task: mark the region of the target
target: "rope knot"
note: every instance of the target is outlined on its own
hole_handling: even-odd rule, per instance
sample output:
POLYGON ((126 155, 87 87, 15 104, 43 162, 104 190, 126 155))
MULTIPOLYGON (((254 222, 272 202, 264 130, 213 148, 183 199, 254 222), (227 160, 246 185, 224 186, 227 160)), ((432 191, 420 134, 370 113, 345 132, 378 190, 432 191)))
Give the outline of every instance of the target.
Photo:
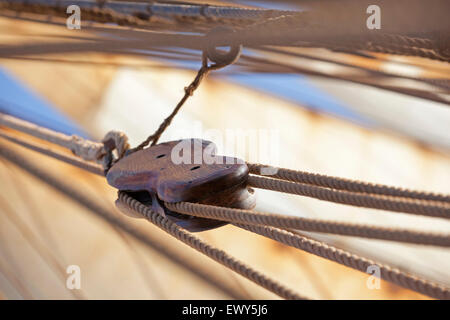
POLYGON ((184 88, 185 94, 189 96, 193 96, 195 88, 194 87, 190 85, 190 86, 184 88))

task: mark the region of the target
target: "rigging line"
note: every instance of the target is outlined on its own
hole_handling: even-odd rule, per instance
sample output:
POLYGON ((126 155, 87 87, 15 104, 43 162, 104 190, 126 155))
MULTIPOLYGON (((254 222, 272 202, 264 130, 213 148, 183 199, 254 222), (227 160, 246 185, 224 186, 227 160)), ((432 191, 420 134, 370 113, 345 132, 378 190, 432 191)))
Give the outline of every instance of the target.
POLYGON ((198 278, 232 298, 240 300, 245 298, 241 294, 237 292, 226 283, 221 278, 205 268, 202 264, 194 262, 189 255, 185 255, 184 251, 176 250, 163 243, 153 236, 143 232, 110 213, 95 201, 87 197, 78 190, 64 181, 50 174, 24 158, 19 154, 4 144, 0 146, 0 155, 13 164, 21 168, 42 181, 64 195, 73 200, 85 208, 91 213, 101 218, 110 224, 117 227, 150 249, 155 251, 175 264, 183 268, 198 278))
MULTIPOLYGON (((118 50, 117 43, 111 43, 111 41, 104 41, 104 43, 66 43, 53 43, 44 45, 40 44, 22 45, 19 47, 10 46, 3 47, 0 56, 7 57, 11 55, 21 55, 38 53, 73 52, 97 51, 101 48, 100 52, 105 52, 118 50)), ((356 78, 343 75, 331 75, 294 66, 278 63, 278 65, 293 71, 305 74, 313 75, 352 82, 357 83, 412 96, 418 97, 445 104, 449 104, 448 101, 437 95, 429 92, 386 85, 356 78)), ((148 42, 138 41, 128 41, 123 43, 121 49, 125 44, 135 48, 148 49, 148 42)), ((193 45, 200 39, 193 39, 184 42, 189 47, 200 49, 202 45, 193 45)), ((160 39, 152 44, 157 46, 159 41, 168 41, 160 39)), ((250 59, 258 59, 259 63, 264 61, 259 58, 254 57, 250 59)), ((165 38, 171 38, 170 34, 165 38)), ((182 45, 178 41, 178 45, 182 45)))
POLYGON ((439 61, 445 62, 449 62, 450 60, 448 57, 444 57, 432 51, 419 48, 398 46, 391 44, 389 46, 385 45, 375 44, 368 44, 364 46, 351 44, 351 46, 344 45, 345 49, 359 50, 357 49, 367 50, 372 52, 397 55, 412 56, 426 58, 439 61))
POLYGON ((367 273, 368 267, 374 265, 379 266, 381 273, 381 279, 385 280, 407 289, 438 299, 450 300, 450 289, 442 285, 416 276, 402 271, 396 268, 370 260, 352 253, 327 244, 322 242, 316 241, 306 237, 295 234, 289 231, 271 227, 263 226, 258 226, 242 224, 234 224, 239 227, 263 236, 321 257, 362 272, 367 273))
MULTIPOLYGON (((132 49, 138 49, 147 50, 149 47, 157 47, 159 43, 150 44, 141 40, 127 40, 118 42, 104 41, 97 43, 69 43, 27 44, 3 46, 0 51, 0 57, 21 56, 32 54, 79 52, 114 52, 128 46, 132 49)), ((427 91, 411 89, 382 84, 373 81, 377 79, 362 79, 352 76, 336 74, 329 74, 301 67, 279 62, 275 64, 283 69, 285 73, 287 70, 308 75, 323 77, 338 80, 348 81, 359 84, 366 85, 403 94, 441 103, 448 105, 450 102, 436 94, 427 91)), ((186 47, 200 50, 202 46, 199 39, 192 39, 186 42, 186 47)), ((267 63, 273 65, 275 63, 269 60, 255 57, 245 57, 251 62, 267 63)), ((181 44, 177 42, 170 44, 170 34, 166 40, 161 39, 156 42, 166 41, 170 45, 181 44)), ((137 54, 131 52, 128 54, 137 54)))
POLYGON ((102 176, 104 176, 104 171, 102 167, 94 163, 85 161, 77 157, 57 151, 51 149, 45 146, 41 146, 28 140, 22 139, 8 133, 0 130, 0 137, 16 144, 45 155, 79 168, 88 171, 88 172, 102 176))
POLYGON ((305 59, 328 63, 350 68, 362 71, 376 76, 397 79, 404 79, 416 81, 423 82, 444 88, 450 88, 444 83, 440 83, 439 79, 431 79, 423 77, 418 77, 408 76, 404 74, 393 73, 382 71, 380 68, 376 69, 369 68, 361 65, 344 62, 338 60, 328 59, 329 58, 316 57, 310 54, 306 54, 301 52, 289 51, 284 49, 280 49, 273 47, 262 47, 257 49, 258 51, 267 52, 286 55, 292 57, 305 59))
MULTIPOLYGON (((12 56, 4 57, 0 56, 0 59, 11 60, 17 60, 37 62, 46 63, 50 63, 82 65, 105 67, 117 68, 118 67, 124 67, 137 70, 149 69, 154 70, 160 69, 161 70, 170 70, 189 69, 188 67, 180 66, 175 64, 145 63, 134 63, 120 62, 116 63, 112 62, 94 61, 90 61, 70 59, 48 58, 29 57, 19 56, 12 56)), ((151 53, 140 54, 134 53, 130 51, 122 51, 124 52, 116 51, 111 52, 112 53, 132 55, 150 57, 148 56, 166 60, 175 60, 177 59, 161 54, 149 54, 151 53)), ((193 57, 191 58, 180 57, 181 60, 186 61, 197 61, 199 60, 193 57)), ((247 65, 242 63, 237 62, 235 65, 238 65, 243 67, 247 67, 247 65)))
MULTIPOLYGON (((293 225, 285 223, 294 223, 296 228, 306 230, 364 237, 388 240, 392 240, 413 243, 432 245, 441 245, 448 246, 449 238, 444 235, 417 232, 413 232, 406 230, 401 230, 381 228, 376 228, 368 226, 338 223, 331 221, 316 220, 303 218, 297 218, 301 220, 294 222, 279 222, 278 218, 283 216, 274 216, 275 221, 265 222, 270 225, 286 227, 294 227, 293 225)), ((97 174, 103 176, 104 172, 100 166, 79 160, 70 156, 62 156, 56 152, 56 158, 75 165, 81 168, 97 174), (72 162, 73 159, 77 162, 72 162)), ((36 151, 40 151, 39 147, 30 143, 22 141, 4 134, 0 130, 0 136, 5 137, 9 140, 30 148, 36 151)), ((184 208, 183 210, 189 210, 189 212, 183 212, 194 215, 199 214, 195 209, 188 209, 184 208)), ((249 214, 257 215, 258 219, 261 219, 261 214, 249 211, 249 214)), ((51 156, 54 151, 49 152, 44 148, 44 153, 51 156)), ((167 204, 168 207, 174 206, 174 204, 167 204)), ((289 217, 287 221, 291 221, 293 217, 289 217)), ((250 222, 247 220, 241 221, 237 220, 239 222, 250 222)), ((217 207, 223 210, 228 208, 217 207)), ((228 209, 232 212, 237 209, 228 209)), ((217 216, 212 218, 219 219, 217 216)))
POLYGON ((121 50, 124 48, 129 47, 136 49, 144 50, 151 46, 156 47, 176 47, 188 49, 195 49, 200 50, 207 45, 207 39, 199 35, 175 34, 171 33, 155 32, 148 32, 146 40, 140 39, 136 40, 132 39, 99 40, 94 42, 90 41, 80 42, 54 42, 42 44, 43 43, 25 43, 0 46, 0 56, 15 56, 20 55, 43 54, 69 53, 78 52, 76 53, 91 52, 109 50, 121 50))
MULTIPOLYGON (((254 8, 250 9, 241 7, 219 6, 199 4, 189 4, 185 3, 181 4, 172 3, 168 4, 154 3, 130 2, 121 2, 117 1, 100 3, 96 1, 74 0, 63 0, 59 1, 51 0, 2 0, 4 6, 22 10, 29 10, 41 13, 50 11, 51 9, 62 8, 66 7, 71 4, 75 4, 84 9, 89 10, 96 9, 100 14, 103 9, 108 14, 104 14, 103 19, 114 19, 110 15, 118 14, 134 16, 139 18, 143 22, 151 22, 152 18, 160 16, 166 19, 172 18, 176 22, 185 21, 192 24, 201 22, 201 20, 211 23, 211 20, 225 22, 230 21, 235 25, 243 21, 252 22, 262 22, 263 26, 266 22, 272 27, 282 25, 280 21, 286 20, 285 18, 291 16, 297 16, 301 15, 307 18, 309 13, 299 11, 285 10, 273 10, 254 8)), ((408 37, 401 35, 380 34, 367 33, 368 37, 373 41, 378 42, 384 42, 388 44, 397 44, 428 49, 434 49, 434 44, 432 40, 413 37, 408 37)), ((327 7, 315 11, 314 13, 327 13, 327 7)), ((348 12, 343 10, 343 14, 352 15, 348 12)), ((368 40, 365 36, 363 40, 368 40)), ((437 23, 433 21, 434 26, 437 23)))
POLYGON ((250 173, 257 175, 261 175, 262 169, 270 168, 271 173, 270 177, 288 181, 309 184, 317 186, 340 190, 344 190, 361 193, 367 193, 397 197, 408 198, 422 200, 429 200, 450 203, 450 195, 418 191, 385 185, 342 178, 307 172, 275 167, 259 164, 247 163, 250 173))
MULTIPOLYGON (((248 182, 255 187, 293 194, 302 195, 333 202, 371 208, 446 218, 450 217, 450 207, 447 202, 421 200, 393 197, 368 193, 361 193, 342 190, 329 189, 324 187, 269 178, 251 175, 248 182)), ((43 139, 48 138, 56 141, 55 136, 62 140, 67 147, 74 150, 73 145, 74 143, 77 147, 81 141, 72 137, 52 131, 12 117, 0 114, 0 125, 2 124, 43 139)), ((99 174, 99 167, 94 167, 85 161, 81 161, 74 157, 69 157, 19 139, 0 131, 1 136, 32 149, 56 157, 62 160, 99 174)), ((102 143, 97 143, 87 140, 81 140, 83 146, 92 154, 101 154, 105 152, 105 147, 102 143)), ((409 196, 420 194, 420 193, 413 194, 409 193, 409 196)))
MULTIPOLYGON (((118 227, 112 226, 112 229, 115 231, 119 238, 129 250, 130 257, 134 262, 134 264, 151 295, 156 295, 156 299, 165 299, 165 295, 164 290, 159 283, 159 279, 157 278, 151 265, 149 266, 144 260, 140 251, 136 247, 134 242, 118 227)), ((115 207, 111 203, 109 199, 106 199, 105 193, 105 189, 101 188, 100 190, 98 189, 99 185, 95 182, 101 182, 96 180, 88 179, 87 183, 88 182, 95 190, 101 192, 97 194, 97 199, 102 201, 106 208, 110 210, 115 210, 115 207)), ((50 229, 46 232, 49 233, 50 229)), ((0 157, 0 161, 2 160, 0 157)))
POLYGON ((305 196, 336 203, 350 205, 360 207, 413 214, 434 217, 450 219, 450 204, 443 202, 394 197, 382 195, 370 194, 353 192, 342 190, 338 190, 306 184, 287 181, 259 176, 250 175, 248 181, 248 185, 257 188, 297 195, 305 196))
POLYGON ((162 122, 157 130, 139 145, 135 148, 129 150, 130 154, 143 149, 151 143, 152 146, 156 144, 164 131, 165 131, 186 101, 191 97, 198 88, 203 80, 211 71, 220 69, 226 66, 227 64, 217 64, 208 65, 208 58, 206 53, 204 52, 202 56, 202 65, 197 74, 195 78, 189 86, 184 88, 185 94, 175 107, 170 115, 162 122))
POLYGON ((342 36, 335 39, 325 39, 316 41, 312 40, 307 41, 309 46, 317 46, 326 48, 333 51, 338 51, 342 50, 349 51, 368 51, 387 54, 410 56, 415 56, 445 62, 450 61, 449 57, 440 55, 439 52, 440 50, 435 43, 432 49, 428 48, 418 47, 412 44, 417 42, 430 43, 428 44, 434 43, 428 39, 409 38, 411 37, 395 34, 383 34, 379 36, 375 36, 376 41, 372 40, 373 35, 367 34, 350 37, 342 36), (388 39, 389 37, 396 38, 403 38, 405 42, 411 43, 410 47, 407 45, 394 43, 388 39))
MULTIPOLYGON (((251 299, 251 298, 247 291, 241 284, 236 277, 235 273, 231 270, 225 269, 233 278, 235 280, 236 286, 235 292, 239 292, 239 296, 237 299, 243 300, 247 300, 251 299)), ((140 257, 142 260, 142 253, 133 246, 132 239, 129 239, 129 237, 117 227, 114 227, 118 234, 120 234, 127 244, 134 251, 134 255, 137 260, 140 257)), ((141 261, 141 263, 137 263, 140 261, 136 261, 138 267, 143 275, 144 278, 148 278, 148 282, 153 284, 158 285, 158 280, 152 271, 150 275, 145 275, 145 265, 147 265, 146 261, 141 261)), ((106 204, 110 210, 116 210, 115 206, 111 206, 111 202, 104 197, 101 197, 108 201, 106 204)), ((161 296, 165 297, 164 288, 160 288, 159 292, 161 296)), ((217 276, 223 278, 218 271, 217 276)), ((231 283, 230 279, 230 287, 235 287, 231 283)), ((104 191, 103 188, 98 191, 104 191)), ((90 182, 94 182, 93 180, 89 180, 90 182)))
POLYGON ((229 208, 188 202, 168 203, 164 203, 168 209, 179 213, 235 223, 242 223, 254 225, 270 226, 284 228, 297 229, 305 231, 326 233, 367 238, 371 239, 388 240, 416 244, 450 247, 450 234, 425 232, 416 231, 405 229, 391 228, 368 225, 341 222, 285 215, 257 212, 249 210, 229 208))
POLYGON ((202 253, 219 263, 272 292, 283 298, 291 300, 302 300, 307 298, 303 297, 274 280, 248 266, 244 263, 227 254, 227 253, 204 242, 186 230, 180 227, 171 221, 123 192, 119 191, 118 196, 118 200, 123 204, 145 217, 149 221, 182 242, 202 253))
MULTIPOLYGON (((73 197, 81 202, 83 201, 83 197, 80 198, 78 195, 76 198, 77 193, 72 191, 67 191, 63 184, 56 184, 56 188, 61 191, 65 191, 65 194, 73 197)), ((20 157, 16 158, 12 157, 14 158, 10 158, 10 160, 19 165, 23 165, 24 163, 32 168, 33 170, 33 166, 29 163, 26 162, 25 159, 21 159, 20 157)), ((40 170, 37 171, 38 177, 45 177, 43 178, 44 180, 46 176, 44 173, 44 176, 38 174, 42 174, 43 173, 38 171, 40 170)), ((2 152, 5 153, 5 149, 4 148, 0 148, 0 155, 2 152)), ((55 180, 50 181, 49 180, 45 181, 50 184, 51 183, 57 183, 53 181, 55 180)), ((88 209, 89 207, 89 201, 88 204, 88 209)), ((95 208, 95 206, 91 208, 95 208)), ((33 173, 36 174, 36 172, 33 173)), ((55 186, 55 184, 52 185, 55 186)))
MULTIPOLYGON (((275 65, 281 67, 284 72, 287 70, 307 75, 327 78, 335 80, 341 80, 363 85, 370 86, 377 88, 415 97, 416 97, 449 105, 450 103, 448 100, 442 98, 438 95, 427 91, 418 90, 414 89, 404 88, 388 85, 381 84, 373 81, 373 79, 363 79, 352 76, 345 75, 339 74, 331 74, 319 71, 313 70, 307 68, 281 62, 276 62, 275 65)), ((246 60, 265 64, 269 64, 274 65, 274 63, 270 59, 255 57, 245 56, 246 60)))

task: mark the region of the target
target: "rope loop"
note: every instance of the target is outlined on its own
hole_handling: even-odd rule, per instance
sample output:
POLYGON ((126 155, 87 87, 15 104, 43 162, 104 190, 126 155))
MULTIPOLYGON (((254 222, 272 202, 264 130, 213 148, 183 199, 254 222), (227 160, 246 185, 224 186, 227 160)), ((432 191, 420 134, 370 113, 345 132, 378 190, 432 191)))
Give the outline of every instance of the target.
POLYGON ((105 154, 102 160, 102 164, 106 174, 114 162, 115 163, 125 156, 130 147, 128 142, 128 138, 126 134, 120 131, 114 130, 110 130, 105 136, 102 141, 103 145, 103 149, 105 150, 105 154), (117 158, 113 157, 113 151, 116 150, 117 158))
POLYGON ((125 133, 113 130, 106 134, 101 143, 90 141, 76 135, 71 135, 69 145, 71 151, 77 156, 81 157, 84 161, 95 161, 101 164, 106 173, 113 164, 125 156, 127 151, 129 148, 128 138, 125 133), (113 153, 116 150, 117 157, 113 153))

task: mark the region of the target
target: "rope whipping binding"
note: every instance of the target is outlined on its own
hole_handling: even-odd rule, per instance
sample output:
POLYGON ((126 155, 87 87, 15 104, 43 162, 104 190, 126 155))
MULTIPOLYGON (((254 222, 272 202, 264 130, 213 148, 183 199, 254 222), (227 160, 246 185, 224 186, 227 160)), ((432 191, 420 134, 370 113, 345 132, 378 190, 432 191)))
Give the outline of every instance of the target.
POLYGON ((367 193, 397 197, 407 198, 421 200, 439 201, 442 202, 450 203, 450 195, 423 192, 384 185, 371 183, 325 175, 283 168, 275 167, 267 165, 247 163, 250 173, 258 175, 264 175, 264 172, 269 172, 271 178, 276 178, 282 180, 308 184, 339 190, 343 190, 361 193, 367 193))
POLYGON ((0 125, 6 126, 12 129, 17 130, 35 137, 57 145, 70 150, 75 155, 86 161, 94 161, 100 164, 106 170, 110 167, 111 163, 119 159, 124 156, 126 151, 129 149, 128 138, 124 133, 114 130, 107 133, 101 143, 89 140, 76 135, 69 136, 34 124, 8 115, 0 113, 0 125), (117 150, 118 158, 114 158, 113 150, 117 150))
MULTIPOLYGON (((433 194, 417 191, 355 181, 280 168, 276 168, 277 172, 272 176, 301 181, 306 183, 295 183, 278 179, 254 176, 250 176, 249 180, 251 186, 313 197, 323 200, 346 204, 363 206, 369 208, 374 208, 440 217, 448 217, 450 206, 448 202, 449 195, 433 194), (345 192, 345 189, 358 189, 360 192, 345 192), (317 185, 325 186, 320 189, 317 185), (384 193, 385 197, 379 197, 384 193), (428 198, 433 200, 424 200, 428 198)), ((90 160, 95 159, 101 163, 109 162, 96 155, 112 157, 112 155, 108 155, 112 148, 99 143, 77 137, 69 136, 49 130, 7 115, 0 114, 0 124, 23 132, 67 148, 84 159, 90 160), (88 156, 80 154, 80 150, 86 150, 88 156)), ((114 135, 121 138, 116 145, 125 146, 117 152, 122 156, 126 154, 127 138, 122 132, 114 135)), ((263 165, 249 164, 250 172, 257 173, 263 165)), ((40 148, 40 150, 49 153, 48 148, 40 148)), ((31 143, 22 141, 22 145, 27 144, 29 148, 31 143)), ((9 139, 20 140, 9 135, 9 139)), ((65 159, 68 161, 77 162, 73 160, 65 159)), ((8 133, 2 133, 3 137, 8 133)), ((33 144, 32 148, 38 148, 33 144)))
MULTIPOLYGON (((311 185, 306 183, 296 183, 270 178, 254 176, 249 177, 250 186, 312 197, 323 200, 339 203, 392 211, 426 215, 428 216, 449 218, 450 206, 447 201, 449 196, 445 195, 433 194, 387 186, 354 181, 279 168, 274 177, 279 177, 306 182, 310 179, 314 178, 311 185), (333 186, 342 189, 357 189, 361 192, 348 192, 337 189, 327 188, 333 186), (379 197, 383 194, 389 194, 391 196, 379 197), (329 187, 317 187, 318 184, 329 187), (422 198, 433 198, 428 201, 422 198), (376 194, 369 193, 373 189, 376 194)), ((7 115, 0 114, 0 125, 4 125, 67 148, 79 156, 83 157, 79 150, 87 150, 88 156, 82 158, 91 160, 93 158, 104 165, 111 162, 97 156, 93 157, 89 155, 103 155, 109 159, 113 157, 111 148, 106 148, 104 144, 91 141, 77 137, 69 136, 49 130, 7 115), (107 154, 104 150, 109 150, 107 154)), ((28 145, 28 147, 48 154, 53 153, 61 159, 72 164, 79 161, 65 157, 64 155, 49 150, 26 141, 22 141, 21 145, 28 145)), ((123 139, 117 144, 121 146, 127 146, 127 139, 124 133, 114 135, 123 139)), ((249 165, 251 173, 258 172, 263 165, 249 165)), ((118 154, 125 155, 127 150, 121 149, 118 154)), ((86 168, 86 162, 77 164, 86 168)), ((9 136, 9 140, 20 140, 9 136)), ((95 172, 99 168, 91 168, 95 172)), ((1 134, 5 136, 6 132, 1 134)))
POLYGON ((207 244, 187 231, 148 207, 123 192, 118 192, 118 200, 122 203, 143 216, 149 221, 174 237, 207 256, 239 274, 283 298, 291 300, 304 300, 305 298, 255 270, 247 266, 243 263, 230 256, 222 250, 213 247, 207 244))
MULTIPOLYGON (((158 133, 158 131, 160 131, 162 132, 158 135, 153 135, 153 138, 149 140, 147 144, 142 147, 143 148, 151 142, 153 142, 152 145, 157 143, 158 140, 160 136, 164 130, 170 123, 174 116, 175 116, 176 112, 171 114, 174 114, 168 117, 170 119, 167 124, 167 125, 162 124, 156 133, 158 133), (163 128, 164 129, 160 130, 162 126, 163 128)), ((77 152, 76 147, 78 144, 81 148, 82 143, 81 143, 74 141, 75 149, 76 150, 73 150, 74 153, 79 152, 77 153, 83 154, 83 151, 78 151, 77 152)), ((103 148, 106 150, 105 145, 104 143, 102 147, 103 148)), ((197 82, 199 83, 203 77, 201 75, 200 77, 200 81, 197 82)), ((79 150, 86 150, 86 148, 82 148, 79 150)), ((179 106, 177 112, 181 107, 182 106, 179 106)), ((89 154, 89 152, 85 152, 85 154, 89 154)), ((93 157, 98 159, 98 158, 97 156, 93 157)), ((104 158, 104 156, 99 156, 102 158, 104 158)), ((199 86, 197 85, 198 86, 194 88, 194 90, 199 86)), ((182 98, 185 99, 184 101, 188 98, 182 98)), ((199 77, 199 75, 195 78, 199 77)), ((180 104, 182 105, 184 102, 183 103, 180 104)), ((186 97, 186 95, 184 96, 186 97)), ((88 147, 87 149, 89 149, 88 147)), ((87 155, 86 157, 88 157, 87 155)), ((89 161, 91 161, 90 159, 89 161)), ((202 67, 203 69, 203 66, 202 67)), ((200 72, 199 73, 200 75, 200 72)), ((195 83, 195 80, 194 81, 195 83)))
MULTIPOLYGON (((4 114, 0 114, 0 125, 4 125, 31 135, 35 137, 71 150, 74 154, 86 161, 95 161, 101 164, 106 173, 112 165, 126 155, 143 149, 151 143, 154 145, 158 142, 161 135, 170 124, 188 98, 192 96, 203 80, 211 71, 220 69, 237 61, 242 51, 242 45, 231 45, 228 52, 224 52, 216 48, 214 42, 210 42, 202 54, 202 65, 192 83, 185 88, 185 94, 169 116, 161 123, 158 129, 137 147, 130 149, 128 142, 128 137, 122 132, 113 130, 107 133, 101 143, 90 141, 76 135, 68 136, 4 114), (214 64, 209 64, 208 59, 214 62, 214 64), (117 156, 112 153, 116 150, 117 156)), ((62 160, 75 164, 76 160, 65 158, 56 152, 52 152, 23 141, 22 140, 21 144, 37 151, 37 149, 50 155, 51 153, 62 160)), ((219 27, 212 30, 206 36, 216 35, 235 31, 230 28, 219 27)), ((5 134, 2 136, 12 141, 19 142, 19 140, 5 134)), ((83 166, 82 162, 77 164, 83 166)))
MULTIPOLYGON (((37 127, 29 126, 24 122, 18 124, 13 119, 6 116, 1 118, 3 124, 8 124, 13 128, 25 132, 67 148, 77 155, 88 161, 96 160, 102 162, 105 172, 112 161, 112 151, 116 148, 119 156, 116 161, 126 154, 128 147, 126 135, 117 133, 107 135, 102 144, 91 143, 78 137, 70 137, 48 131, 37 127), (115 141, 114 137, 121 137, 115 141)), ((289 223, 283 227, 297 227, 301 225, 306 228, 328 232, 339 232, 348 234, 379 238, 389 238, 397 240, 416 243, 422 241, 426 244, 436 244, 441 245, 446 239, 441 236, 421 233, 412 233, 406 230, 386 230, 363 226, 336 225, 332 222, 316 221, 304 221, 299 224, 297 220, 296 224, 289 223)), ((142 149, 150 143, 156 144, 159 138, 186 101, 200 85, 202 79, 212 70, 223 67, 226 62, 232 63, 237 59, 241 50, 240 46, 231 48, 229 52, 224 54, 217 52, 215 44, 211 44, 209 48, 203 52, 202 66, 193 82, 185 90, 185 94, 169 117, 165 119, 156 132, 136 148, 127 152, 134 152, 142 149), (208 58, 221 62, 208 66, 208 58)), ((221 261, 216 255, 216 250, 211 252, 207 250, 194 239, 187 243, 216 260, 226 264, 231 262, 227 260, 221 261)), ((286 291, 280 289, 278 285, 271 283, 267 284, 265 279, 259 277, 252 280, 270 289, 281 292, 282 296, 288 297, 286 291)), ((262 214, 258 213, 251 213, 259 220, 265 220, 265 224, 274 224, 278 226, 283 217, 277 217, 272 221, 262 214)), ((239 273, 246 275, 247 269, 239 265, 230 267, 239 273)), ((159 222, 159 227, 167 229, 169 225, 159 222)), ((230 32, 228 30, 221 29, 213 31, 217 33, 230 32)), ((173 236, 179 238, 184 233, 174 233, 170 231, 173 236)), ((134 207, 135 210, 145 210, 140 207, 134 207)), ((22 143, 24 145, 33 148, 33 145, 22 143)), ((236 222, 236 216, 229 221, 236 222)), ((147 211, 146 218, 151 217, 147 211)), ((127 206, 132 203, 138 205, 134 202, 128 202, 127 206)), ((9 141, 15 141, 9 136, 9 141)), ((219 210, 227 209, 218 207, 219 210)), ((190 213, 195 215, 193 211, 190 213)), ((238 218, 237 222, 241 222, 238 218)))
MULTIPOLYGON (((152 211, 122 192, 119 192, 119 200, 131 208, 141 213, 151 222, 174 237, 214 260, 283 298, 291 300, 302 300, 306 299, 298 294, 243 263, 230 256, 222 250, 216 248, 204 242, 169 220, 158 213, 152 211)), ((20 125, 14 125, 14 121, 7 117, 2 124, 12 124, 15 129, 21 128, 28 133, 33 133, 37 132, 36 136, 72 150, 72 152, 86 160, 97 160, 106 158, 108 162, 102 161, 103 164, 110 165, 112 158, 111 154, 103 153, 106 148, 107 143, 110 143, 111 137, 118 137, 122 140, 114 141, 121 147, 118 149, 119 159, 125 155, 125 148, 128 148, 127 140, 123 134, 115 132, 108 133, 103 142, 103 146, 84 140, 74 135, 70 140, 64 135, 53 134, 36 126, 29 126, 25 123, 20 123, 20 125)), ((151 141, 155 144, 165 129, 170 125, 171 121, 187 99, 188 99, 199 86, 201 81, 211 70, 215 70, 225 66, 228 61, 233 62, 237 60, 242 48, 231 47, 229 54, 215 53, 213 46, 203 56, 203 61, 202 66, 193 82, 185 89, 185 95, 168 118, 167 117, 156 132, 134 150, 129 150, 132 152, 143 149, 151 141), (217 54, 219 63, 209 66, 207 61, 208 57, 215 58, 214 54, 217 54)), ((21 144, 32 148, 32 144, 21 144)), ((111 152, 113 148, 106 149, 111 152)), ((11 142, 15 139, 9 139, 11 142)), ((6 134, 4 137, 9 138, 6 134)))

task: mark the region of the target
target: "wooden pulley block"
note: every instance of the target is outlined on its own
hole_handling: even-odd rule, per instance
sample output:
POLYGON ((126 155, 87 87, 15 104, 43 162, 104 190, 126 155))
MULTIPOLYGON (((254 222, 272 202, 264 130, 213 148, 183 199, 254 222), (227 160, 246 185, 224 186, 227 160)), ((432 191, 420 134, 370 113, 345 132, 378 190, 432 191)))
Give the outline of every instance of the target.
MULTIPOLYGON (((235 158, 215 155, 215 145, 209 141, 198 139, 186 139, 162 143, 133 153, 125 157, 112 166, 107 175, 107 180, 110 185, 128 194, 162 214, 166 216, 179 225, 191 231, 202 231, 221 226, 226 223, 220 221, 190 216, 173 212, 164 207, 164 202, 174 203, 182 201, 245 209, 253 209, 255 205, 253 190, 247 187, 248 167, 242 160, 235 158)), ((119 209, 128 215, 135 216, 133 212, 118 204, 119 209)))

